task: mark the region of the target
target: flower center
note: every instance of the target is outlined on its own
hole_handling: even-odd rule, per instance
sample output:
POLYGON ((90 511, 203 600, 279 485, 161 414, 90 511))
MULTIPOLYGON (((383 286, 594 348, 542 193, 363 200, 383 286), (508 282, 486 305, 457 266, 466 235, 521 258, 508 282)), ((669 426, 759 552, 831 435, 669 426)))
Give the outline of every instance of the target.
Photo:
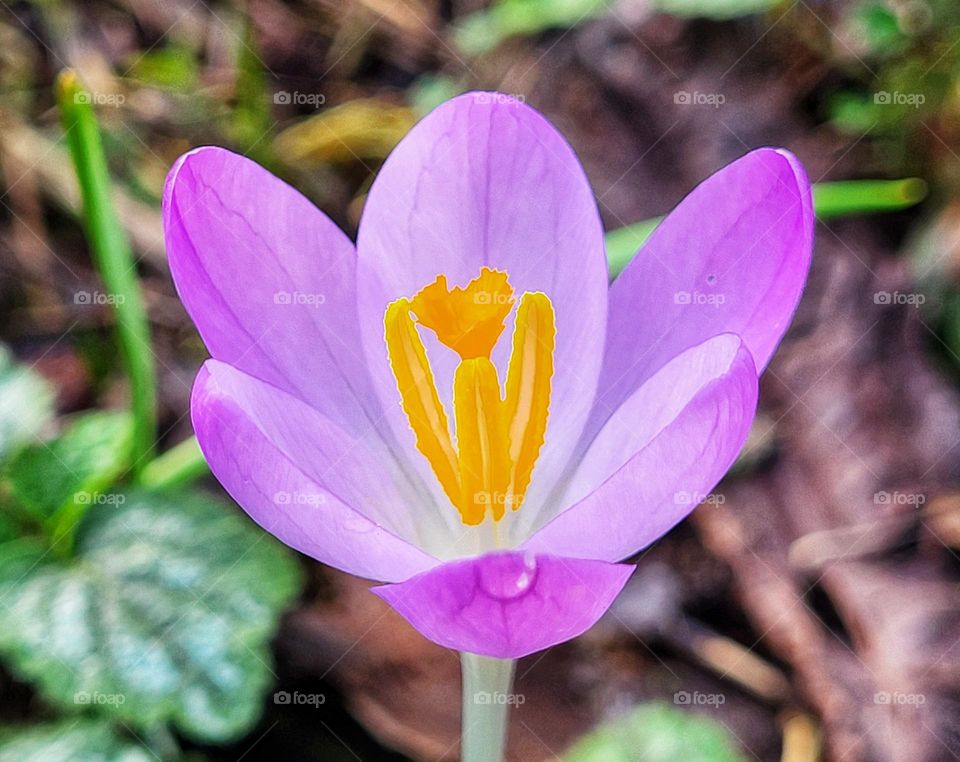
POLYGON ((448 288, 444 274, 410 298, 401 298, 388 305, 385 315, 385 336, 390 364, 397 383, 403 409, 416 438, 417 449, 425 456, 449 500, 458 510, 465 525, 480 525, 489 512, 495 522, 502 520, 508 506, 515 512, 521 505, 544 440, 549 409, 555 338, 555 315, 550 299, 541 292, 525 292, 519 299, 504 390, 490 356, 505 327, 504 322, 516 301, 506 273, 483 267, 479 276, 463 287, 448 288), (453 406, 456 447, 452 439, 446 410, 440 400, 435 381, 414 317, 421 326, 434 332, 440 342, 461 356, 454 375, 453 406))

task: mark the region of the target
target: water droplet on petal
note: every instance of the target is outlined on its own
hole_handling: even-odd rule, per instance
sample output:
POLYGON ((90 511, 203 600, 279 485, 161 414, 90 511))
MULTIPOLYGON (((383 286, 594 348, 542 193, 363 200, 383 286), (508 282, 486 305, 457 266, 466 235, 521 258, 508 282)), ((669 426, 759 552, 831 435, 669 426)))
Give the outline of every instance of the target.
POLYGON ((520 576, 516 581, 516 586, 518 591, 523 591, 527 589, 530 585, 532 581, 531 575, 525 571, 520 576))
POLYGON ((489 559, 487 563, 479 567, 479 583, 484 592, 492 597, 502 600, 509 600, 521 597, 529 592, 535 584, 537 569, 536 556, 532 553, 517 554, 505 553, 489 559))

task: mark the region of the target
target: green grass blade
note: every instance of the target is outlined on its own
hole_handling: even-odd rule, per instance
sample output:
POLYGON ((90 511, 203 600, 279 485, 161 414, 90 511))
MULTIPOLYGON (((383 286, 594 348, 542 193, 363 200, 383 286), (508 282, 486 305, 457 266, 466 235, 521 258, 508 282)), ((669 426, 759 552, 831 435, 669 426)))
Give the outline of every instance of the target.
POLYGON ((828 219, 852 214, 873 213, 896 211, 911 207, 924 199, 927 192, 927 184, 919 178, 907 178, 899 180, 862 180, 821 183, 814 185, 813 192, 816 214, 821 219, 828 219))
POLYGON ((111 196, 111 185, 98 126, 89 95, 72 71, 63 71, 58 78, 56 90, 61 119, 81 191, 84 227, 95 263, 106 288, 113 297, 119 343, 130 385, 134 420, 134 472, 138 474, 151 458, 156 437, 155 367, 150 342, 149 325, 137 278, 135 264, 129 243, 119 223, 111 196))

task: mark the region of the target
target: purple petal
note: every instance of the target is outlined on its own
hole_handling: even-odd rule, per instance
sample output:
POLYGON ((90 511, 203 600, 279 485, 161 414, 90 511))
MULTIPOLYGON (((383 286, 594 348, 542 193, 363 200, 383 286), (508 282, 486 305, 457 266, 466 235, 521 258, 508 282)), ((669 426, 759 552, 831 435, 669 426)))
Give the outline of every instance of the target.
POLYGON ((394 582, 433 567, 438 562, 373 519, 350 507, 345 500, 355 500, 384 512, 392 506, 398 525, 408 518, 402 496, 395 490, 390 474, 363 456, 363 446, 299 399, 213 359, 205 364, 196 379, 191 402, 192 421, 202 450, 215 476, 231 495, 258 524, 290 546, 325 563, 363 577, 394 582), (369 478, 375 467, 380 477, 369 478))
POLYGON ((762 372, 786 329, 798 303, 809 267, 814 223, 810 184, 800 163, 787 151, 765 148, 751 152, 705 180, 669 214, 611 288, 606 350, 598 394, 599 405, 591 418, 590 431, 598 429, 605 417, 670 358, 716 334, 727 332, 739 334, 762 372))
MULTIPOLYGON (((496 93, 469 93, 441 105, 414 128, 388 158, 372 186, 361 221, 358 240, 360 316, 368 361, 395 433, 413 450, 412 436, 398 404, 395 382, 389 371, 383 339, 383 314, 389 300, 412 295, 444 272, 450 285, 463 285, 479 274, 482 265, 507 270, 516 292, 543 291, 553 300, 557 319, 556 368, 547 444, 536 475, 543 478, 547 462, 563 463, 582 429, 594 391, 601 358, 608 286, 602 229, 594 197, 581 165, 565 140, 539 113, 512 98, 496 93)), ((456 355, 425 336, 442 399, 449 404, 456 355)), ((509 328, 493 357, 503 373, 509 348, 509 328)))
POLYGON ((199 148, 181 157, 170 172, 164 194, 163 215, 169 262, 178 291, 212 356, 294 394, 346 427, 378 418, 378 403, 371 389, 359 343, 356 321, 355 250, 348 238, 306 198, 255 163, 221 148, 199 148))
POLYGON ((585 492, 590 493, 534 534, 522 547, 535 551, 612 561, 623 559, 655 541, 692 511, 710 492, 732 464, 745 441, 755 412, 757 399, 757 374, 751 356, 736 336, 724 335, 713 339, 677 358, 634 394, 608 421, 578 468, 573 482, 574 498, 585 492))
POLYGON ((499 658, 518 658, 575 637, 593 625, 611 604, 633 571, 634 566, 515 552, 498 552, 479 557, 446 563, 406 581, 372 589, 429 640, 455 650, 499 658))

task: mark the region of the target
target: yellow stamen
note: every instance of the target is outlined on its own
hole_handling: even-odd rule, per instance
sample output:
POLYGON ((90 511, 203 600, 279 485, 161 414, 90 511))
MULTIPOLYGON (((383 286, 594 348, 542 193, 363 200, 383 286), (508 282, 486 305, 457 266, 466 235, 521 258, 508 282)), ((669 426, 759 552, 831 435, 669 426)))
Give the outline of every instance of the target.
POLYGON ((451 441, 447 416, 438 394, 435 382, 422 341, 410 316, 410 302, 404 298, 389 304, 385 317, 385 335, 389 359, 400 392, 402 407, 415 434, 418 449, 427 459, 449 499, 456 505, 460 501, 459 462, 451 441))
POLYGON ((524 293, 518 308, 506 384, 506 419, 509 423, 509 458, 512 464, 509 493, 517 498, 512 503, 513 511, 520 507, 545 437, 553 371, 553 356, 555 341, 555 317, 551 302, 544 293, 524 293))
POLYGON ((391 367, 396 378, 403 408, 416 437, 417 448, 427 459, 451 503, 458 509, 465 525, 482 524, 488 512, 495 523, 503 519, 507 506, 516 511, 521 505, 545 437, 550 402, 555 340, 555 314, 549 298, 541 292, 525 293, 519 303, 504 396, 496 368, 490 358, 513 304, 513 291, 505 272, 483 268, 480 275, 466 286, 449 289, 443 274, 411 299, 399 299, 388 306, 385 317, 385 335, 391 367), (462 359, 455 372, 453 393, 456 451, 452 443, 447 416, 439 397, 423 344, 410 313, 462 359))

